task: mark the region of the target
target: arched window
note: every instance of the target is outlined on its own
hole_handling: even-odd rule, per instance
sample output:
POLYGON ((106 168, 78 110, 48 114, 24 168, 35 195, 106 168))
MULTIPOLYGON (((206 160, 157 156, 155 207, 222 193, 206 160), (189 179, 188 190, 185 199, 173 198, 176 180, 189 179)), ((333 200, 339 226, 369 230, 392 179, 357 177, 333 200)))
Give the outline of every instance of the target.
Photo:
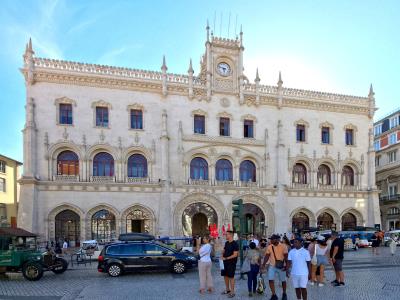
POLYGON ((77 154, 71 151, 63 151, 58 155, 57 160, 57 174, 60 175, 75 175, 75 176, 79 175, 79 160, 77 154))
POLYGON ((344 166, 342 170, 342 184, 345 185, 353 186, 354 184, 354 173, 353 169, 349 166, 344 166))
POLYGON ((101 153, 96 154, 93 160, 93 176, 114 176, 114 160, 112 156, 108 153, 104 152, 99 152, 101 153))
POLYGON ((216 166, 216 180, 221 181, 232 181, 233 179, 232 165, 230 161, 226 159, 221 159, 217 161, 216 166))
POLYGON ((193 158, 190 164, 190 177, 191 179, 202 180, 208 180, 208 164, 206 160, 202 158, 198 157, 194 158, 193 158))
POLYGON ((302 164, 300 163, 296 163, 293 169, 293 183, 306 184, 307 182, 307 171, 306 167, 302 164))
POLYGON ((129 157, 128 162, 128 177, 135 177, 144 178, 148 176, 147 167, 147 161, 145 157, 143 155, 139 154, 134 154, 129 157))
POLYGON ((318 167, 318 171, 317 175, 318 179, 318 184, 323 185, 330 185, 331 183, 331 173, 330 169, 327 165, 323 164, 318 167))
POLYGON ((241 162, 239 170, 240 174, 240 180, 244 182, 249 182, 247 181, 256 182, 256 169, 255 165, 252 161, 248 160, 244 160, 246 161, 241 162))
POLYGON ((103 242, 108 242, 116 238, 116 220, 114 215, 109 210, 103 209, 98 211, 92 216, 91 223, 92 239, 103 242))

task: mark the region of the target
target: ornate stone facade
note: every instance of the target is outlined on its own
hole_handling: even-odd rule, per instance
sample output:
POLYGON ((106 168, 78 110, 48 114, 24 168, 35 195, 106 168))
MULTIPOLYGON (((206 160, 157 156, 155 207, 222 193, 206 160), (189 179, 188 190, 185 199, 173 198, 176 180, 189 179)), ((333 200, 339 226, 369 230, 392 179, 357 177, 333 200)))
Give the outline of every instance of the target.
POLYGON ((165 57, 160 72, 121 68, 39 58, 35 57, 31 43, 27 44, 22 71, 26 80, 26 124, 24 130, 24 173, 21 183, 19 223, 23 228, 39 233, 44 240, 63 238, 81 240, 129 230, 146 231, 159 235, 183 235, 182 213, 193 203, 205 203, 219 229, 232 225, 231 200, 242 198, 249 211, 260 215, 255 219, 247 215, 249 229, 262 227, 251 224, 252 220, 263 220, 261 235, 295 230, 293 220, 296 213, 304 213, 311 228, 322 224, 341 229, 344 215, 356 225, 373 225, 380 222, 377 193, 375 185, 374 153, 370 131, 375 108, 373 92, 367 98, 285 88, 280 73, 277 87, 261 85, 257 70, 255 84, 251 84, 243 72, 243 33, 235 40, 214 37, 207 27, 206 51, 202 58, 199 75, 195 76, 190 60, 188 75, 168 74, 165 57), (347 128, 353 129, 357 145, 345 145, 345 132, 347 128), (331 138, 328 144, 321 144, 321 127, 329 127, 331 138), (298 141, 296 135, 297 125, 304 125, 306 140, 298 141), (107 211, 111 217, 106 220, 92 220, 98 211, 107 211), (329 174, 321 174, 320 165, 328 166, 329 174), (194 117, 199 117, 200 126, 194 122, 194 117), (229 122, 221 125, 223 118, 229 122))

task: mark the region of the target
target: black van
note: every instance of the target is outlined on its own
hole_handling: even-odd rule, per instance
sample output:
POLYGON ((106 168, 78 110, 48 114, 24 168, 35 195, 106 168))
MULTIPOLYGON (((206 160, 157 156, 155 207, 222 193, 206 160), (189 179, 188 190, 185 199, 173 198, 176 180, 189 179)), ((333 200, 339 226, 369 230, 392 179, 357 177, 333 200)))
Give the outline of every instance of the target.
POLYGON ((136 270, 152 270, 156 269, 165 270, 170 270, 177 274, 182 274, 188 269, 197 266, 197 258, 191 253, 184 253, 168 247, 156 241, 146 240, 137 240, 131 241, 118 242, 111 244, 105 246, 98 257, 98 272, 107 272, 111 277, 116 277, 125 272, 133 272, 136 270))

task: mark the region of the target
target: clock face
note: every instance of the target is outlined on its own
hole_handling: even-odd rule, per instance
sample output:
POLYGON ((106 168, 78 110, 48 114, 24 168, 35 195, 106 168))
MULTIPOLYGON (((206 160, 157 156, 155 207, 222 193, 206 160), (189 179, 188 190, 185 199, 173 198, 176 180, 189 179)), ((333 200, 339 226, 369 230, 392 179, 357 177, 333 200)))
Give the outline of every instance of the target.
POLYGON ((229 76, 231 73, 231 69, 230 67, 227 63, 223 62, 222 62, 217 65, 217 72, 222 76, 229 76))

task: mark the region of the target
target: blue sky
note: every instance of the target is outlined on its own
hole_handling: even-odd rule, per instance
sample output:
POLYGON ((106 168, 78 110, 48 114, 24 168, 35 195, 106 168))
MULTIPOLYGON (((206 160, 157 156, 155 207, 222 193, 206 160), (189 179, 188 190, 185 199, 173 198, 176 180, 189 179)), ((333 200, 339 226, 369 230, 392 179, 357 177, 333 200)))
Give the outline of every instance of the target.
POLYGON ((379 110, 375 116, 380 117, 400 106, 399 88, 400 52, 400 1, 345 0, 339 1, 182 1, 94 1, 62 0, 56 1, 2 0, 0 11, 0 153, 22 161, 22 130, 24 122, 25 88, 23 78, 19 71, 26 42, 31 36, 36 56, 154 70, 160 70, 163 53, 167 56, 168 71, 176 73, 187 73, 189 58, 193 59, 195 73, 199 71, 199 60, 204 50, 206 19, 210 19, 210 26, 218 35, 234 37, 236 15, 238 26, 243 23, 245 53, 244 58, 245 73, 252 82, 255 77, 255 68, 259 68, 261 84, 276 85, 278 72, 282 71, 284 86, 291 87, 367 96, 370 83, 373 83, 379 110))

